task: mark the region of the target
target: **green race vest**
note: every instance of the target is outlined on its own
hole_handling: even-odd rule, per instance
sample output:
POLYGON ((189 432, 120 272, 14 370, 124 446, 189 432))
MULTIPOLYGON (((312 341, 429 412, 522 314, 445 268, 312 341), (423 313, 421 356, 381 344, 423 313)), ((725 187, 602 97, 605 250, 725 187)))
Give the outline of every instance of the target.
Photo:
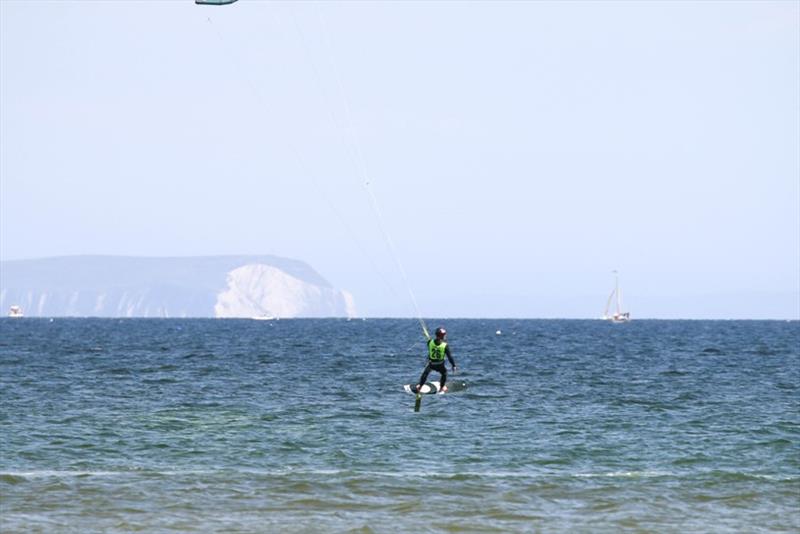
POLYGON ((438 345, 437 346, 433 339, 428 342, 429 354, 429 359, 431 363, 444 363, 446 354, 445 355, 445 351, 447 344, 445 341, 438 345))

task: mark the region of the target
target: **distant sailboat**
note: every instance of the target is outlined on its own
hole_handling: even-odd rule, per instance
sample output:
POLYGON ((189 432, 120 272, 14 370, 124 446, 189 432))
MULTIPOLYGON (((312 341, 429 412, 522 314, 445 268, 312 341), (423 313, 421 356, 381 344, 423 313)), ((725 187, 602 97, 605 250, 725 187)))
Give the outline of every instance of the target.
POLYGON ((608 298, 604 313, 602 319, 616 323, 630 322, 630 312, 622 312, 622 300, 621 291, 619 287, 619 279, 617 271, 613 271, 615 275, 615 286, 608 298), (616 307, 614 314, 609 315, 612 303, 615 299, 616 307))

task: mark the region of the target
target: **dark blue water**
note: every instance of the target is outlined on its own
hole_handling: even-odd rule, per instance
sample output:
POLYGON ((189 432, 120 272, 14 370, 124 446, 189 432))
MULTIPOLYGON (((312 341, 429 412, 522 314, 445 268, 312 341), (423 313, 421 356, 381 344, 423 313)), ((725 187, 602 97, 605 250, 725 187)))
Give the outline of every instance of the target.
POLYGON ((420 413, 413 412, 414 398, 401 387, 418 379, 426 347, 414 320, 118 320, 0 319, 0 532, 170 531, 301 532, 394 532, 400 530, 472 532, 631 531, 800 532, 800 322, 635 321, 621 326, 597 321, 450 320, 445 322, 458 368, 450 394, 425 396, 420 413))

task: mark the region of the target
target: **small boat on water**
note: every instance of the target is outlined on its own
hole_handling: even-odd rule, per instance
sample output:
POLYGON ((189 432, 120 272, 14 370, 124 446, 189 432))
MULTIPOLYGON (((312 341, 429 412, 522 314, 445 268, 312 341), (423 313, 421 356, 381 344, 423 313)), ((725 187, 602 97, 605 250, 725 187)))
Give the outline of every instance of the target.
POLYGON ((22 311, 21 307, 16 305, 12 305, 9 310, 8 317, 18 318, 20 317, 24 317, 23 311, 22 311))
POLYGON ((619 287, 619 279, 617 271, 613 271, 615 275, 615 286, 608 298, 604 313, 602 319, 615 323, 624 323, 630 321, 630 313, 623 311, 621 291, 619 287), (615 301, 615 311, 609 315, 613 301, 615 301))

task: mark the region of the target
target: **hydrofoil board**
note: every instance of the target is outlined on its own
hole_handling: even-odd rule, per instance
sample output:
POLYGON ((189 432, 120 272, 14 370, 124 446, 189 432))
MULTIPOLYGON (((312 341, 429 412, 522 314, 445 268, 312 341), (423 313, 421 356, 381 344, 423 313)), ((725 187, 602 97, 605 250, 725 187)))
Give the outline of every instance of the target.
MULTIPOLYGON (((428 394, 445 393, 440 391, 441 389, 439 381, 431 381, 424 384, 418 393, 424 394, 428 394)), ((405 392, 412 394, 416 394, 416 384, 407 384, 403 386, 405 392)))

